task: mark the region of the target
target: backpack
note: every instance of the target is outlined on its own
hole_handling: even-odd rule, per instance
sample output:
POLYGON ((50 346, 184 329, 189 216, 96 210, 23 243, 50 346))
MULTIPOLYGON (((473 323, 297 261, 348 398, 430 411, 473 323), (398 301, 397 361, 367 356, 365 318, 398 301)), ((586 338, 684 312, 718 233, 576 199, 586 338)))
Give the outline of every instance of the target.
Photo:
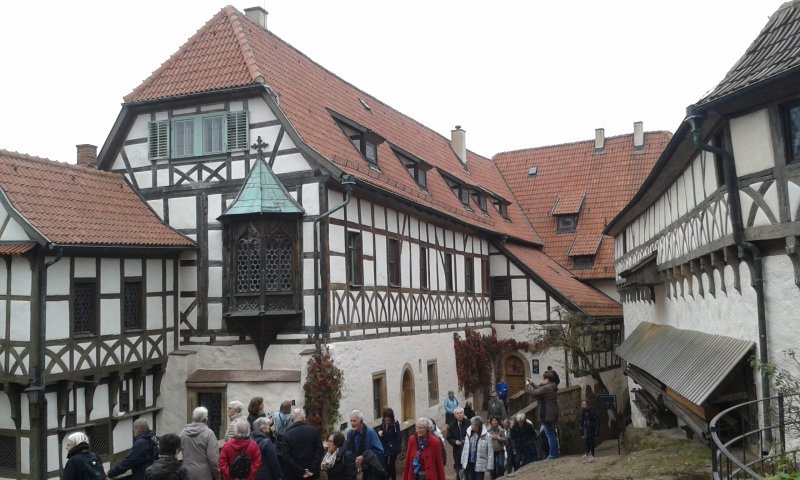
POLYGON ((247 447, 245 447, 235 458, 230 467, 230 474, 231 478, 241 479, 245 479, 249 477, 251 472, 251 462, 247 454, 247 447))
POLYGON ((159 443, 160 442, 159 437, 154 435, 154 436, 150 438, 151 446, 151 463, 158 459, 160 454, 159 443))
POLYGON ((86 468, 87 477, 96 480, 104 480, 107 478, 100 458, 96 454, 92 454, 91 458, 87 464, 87 470, 86 468))

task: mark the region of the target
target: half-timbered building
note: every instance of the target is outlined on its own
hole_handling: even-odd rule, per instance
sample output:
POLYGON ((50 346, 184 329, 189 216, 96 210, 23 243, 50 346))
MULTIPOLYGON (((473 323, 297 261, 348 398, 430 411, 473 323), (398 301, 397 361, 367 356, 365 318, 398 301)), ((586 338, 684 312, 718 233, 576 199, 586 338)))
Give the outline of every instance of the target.
MULTIPOLYGON (((626 331, 629 335, 617 353, 627 361, 627 371, 635 392, 633 413, 636 425, 678 422, 697 433, 706 435, 710 418, 723 409, 752 399, 769 397, 770 383, 756 364, 767 362, 786 367, 785 351, 795 347, 800 278, 797 247, 800 180, 798 137, 800 126, 798 49, 800 5, 789 1, 776 12, 746 52, 714 89, 687 110, 687 115, 639 191, 605 231, 615 237, 616 270, 624 308, 626 331)), ((741 424, 757 423, 756 418, 744 419, 741 424)))
MULTIPOLYGON (((65 462, 63 440, 77 428, 88 433, 93 449, 106 462, 117 462, 132 443, 132 421, 144 417, 156 426, 163 377, 169 353, 178 349, 178 259, 183 251, 195 249, 192 241, 164 224, 140 199, 121 176, 78 165, 71 165, 0 150, 0 373, 0 478, 57 478, 65 462)), ((79 158, 94 160, 97 147, 79 146, 79 158)))

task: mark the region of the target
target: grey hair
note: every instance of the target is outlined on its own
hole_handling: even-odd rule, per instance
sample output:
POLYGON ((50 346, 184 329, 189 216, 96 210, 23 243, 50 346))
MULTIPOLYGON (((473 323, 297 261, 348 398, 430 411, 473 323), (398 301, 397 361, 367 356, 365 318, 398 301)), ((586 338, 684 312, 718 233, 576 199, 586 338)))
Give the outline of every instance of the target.
POLYGON ((356 417, 360 420, 363 421, 364 417, 363 413, 359 410, 355 409, 357 410, 353 410, 350 414, 350 417, 356 417))
POLYGON ((265 427, 269 426, 272 422, 270 420, 264 417, 257 417, 253 422, 253 431, 260 431, 265 427))
POLYGON ((71 446, 69 445, 75 446, 81 443, 89 443, 89 439, 85 433, 81 432, 76 432, 71 434, 67 438, 66 446, 71 446))
POLYGON ((250 432, 250 427, 249 422, 244 417, 233 420, 233 424, 234 428, 234 438, 249 438, 250 432))
POLYGON ((232 409, 237 413, 241 413, 242 412, 244 408, 244 404, 242 402, 234 400, 234 401, 229 402, 228 407, 232 409))
POLYGON ((454 409, 454 414, 457 413, 461 412, 462 414, 464 411, 465 410, 461 407, 458 407, 454 409))
POLYGON ((483 420, 479 416, 475 415, 477 416, 473 416, 470 420, 471 425, 476 426, 480 428, 482 428, 484 424, 483 420))
POLYGON ((521 421, 525 420, 525 414, 523 413, 518 413, 515 417, 516 421, 521 421))
POLYGON ((431 422, 428 418, 422 417, 421 417, 416 420, 416 422, 415 426, 419 426, 424 427, 429 431, 432 431, 432 426, 431 422))
POLYGON ((302 408, 293 408, 291 415, 292 422, 300 422, 305 421, 306 417, 305 413, 302 408))
POLYGON ((141 418, 137 419, 133 422, 133 428, 135 429, 143 432, 149 430, 149 424, 146 419, 141 418))
POLYGON ((192 417, 192 421, 196 423, 204 422, 208 417, 208 409, 203 406, 199 406, 193 410, 192 417))

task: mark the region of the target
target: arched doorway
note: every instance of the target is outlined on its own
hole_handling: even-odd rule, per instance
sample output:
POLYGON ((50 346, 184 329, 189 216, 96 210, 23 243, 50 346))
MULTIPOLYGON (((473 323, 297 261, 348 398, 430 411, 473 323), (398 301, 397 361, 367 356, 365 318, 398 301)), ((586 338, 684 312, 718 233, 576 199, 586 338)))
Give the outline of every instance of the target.
POLYGON ((405 367, 402 378, 402 416, 401 421, 412 419, 416 419, 415 408, 415 392, 414 381, 411 369, 405 367))
POLYGON ((525 366, 521 358, 514 354, 507 356, 504 362, 504 377, 509 387, 509 397, 520 391, 523 391, 525 386, 525 366))

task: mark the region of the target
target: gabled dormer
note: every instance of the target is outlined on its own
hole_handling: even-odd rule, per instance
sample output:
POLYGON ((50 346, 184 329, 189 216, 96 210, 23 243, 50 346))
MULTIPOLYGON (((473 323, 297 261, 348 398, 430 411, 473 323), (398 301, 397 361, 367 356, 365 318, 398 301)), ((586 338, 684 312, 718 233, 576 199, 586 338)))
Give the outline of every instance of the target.
POLYGON ((440 170, 442 176, 454 194, 456 196, 466 209, 471 210, 470 203, 470 189, 467 185, 456 178, 448 175, 440 170))
POLYGON ((427 171, 432 168, 429 164, 410 153, 392 144, 392 149, 403 166, 420 188, 427 191, 427 171))
POLYGON ((555 201, 551 214, 556 218, 556 229, 557 233, 572 233, 577 230, 578 216, 583 205, 586 196, 584 192, 570 192, 568 193, 559 194, 555 201))
POLYGON ((385 139, 368 128, 344 116, 333 111, 329 110, 335 121, 356 149, 371 168, 379 169, 378 162, 378 145, 384 142, 385 139))

